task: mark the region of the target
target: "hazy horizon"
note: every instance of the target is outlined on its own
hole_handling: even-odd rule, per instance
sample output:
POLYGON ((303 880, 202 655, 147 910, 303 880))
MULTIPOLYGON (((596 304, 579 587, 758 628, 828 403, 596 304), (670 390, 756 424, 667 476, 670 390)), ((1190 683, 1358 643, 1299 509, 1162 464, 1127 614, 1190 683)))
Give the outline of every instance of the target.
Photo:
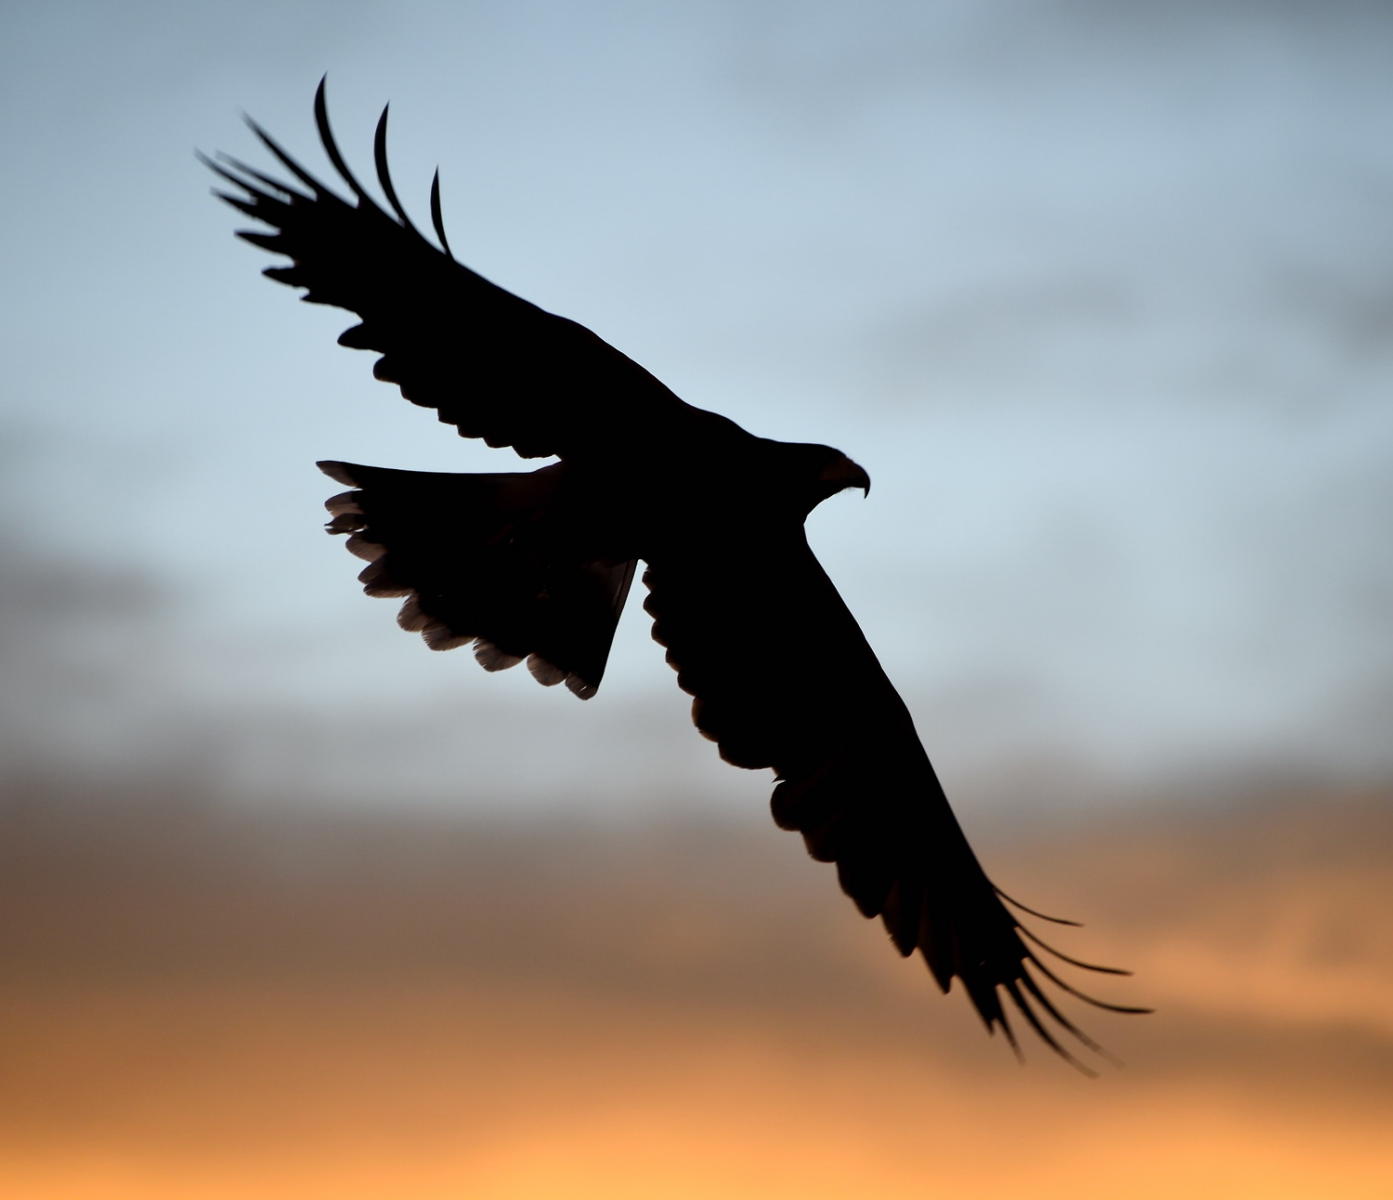
POLYGON ((1050 936, 1065 951, 1133 968, 1133 978, 1088 981, 1108 999, 1156 1006, 1151 1017, 1117 1017, 1065 1000, 1064 1009, 1126 1064, 1087 1081, 1025 1035, 1025 1066, 985 1033, 959 992, 941 997, 920 961, 900 962, 879 927, 863 920, 793 836, 714 815, 607 824, 457 814, 249 808, 156 780, 108 805, 52 785, 5 788, 0 883, 7 1069, 0 1083, 0 1187, 27 1200, 208 1200, 253 1194, 287 1200, 677 1196, 1019 1195, 1103 1200, 1119 1195, 1374 1200, 1393 1179, 1385 1132, 1393 1101, 1393 982, 1388 903, 1389 792, 1305 797, 1307 803, 1215 796, 1208 813, 1132 813, 991 829, 977 840, 989 872, 1019 896, 1088 923, 1050 936))

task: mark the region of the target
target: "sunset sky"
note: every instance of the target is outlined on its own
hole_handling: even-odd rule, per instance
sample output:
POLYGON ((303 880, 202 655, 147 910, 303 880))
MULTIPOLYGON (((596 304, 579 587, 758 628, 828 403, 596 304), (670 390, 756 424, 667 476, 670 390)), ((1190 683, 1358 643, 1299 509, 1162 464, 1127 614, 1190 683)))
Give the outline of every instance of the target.
POLYGON ((714 821, 607 830, 552 821, 517 827, 427 816, 218 816, 186 779, 179 792, 115 795, 121 810, 94 819, 88 799, 50 789, 12 812, 0 860, 0 911, 24 916, 0 926, 6 1071, 0 1077, 0 1184, 24 1200, 395 1200, 704 1197, 1008 1197, 1382 1200, 1393 1183, 1393 997, 1389 794, 1326 794, 1242 804, 1216 795, 1203 815, 1115 819, 1021 831, 985 830, 978 843, 992 872, 1035 900, 1089 919, 1063 946, 1136 969, 1134 979, 1106 981, 1109 998, 1155 1004, 1155 1015, 1129 1018, 1065 1007, 1124 1064, 1088 1080, 1030 1043, 1024 1066, 984 1033, 960 995, 939 996, 921 963, 903 963, 787 835, 714 821))
POLYGON ((1388 802, 1393 768, 1393 139, 1393 8, 1375 3, 791 2, 90 2, 57 0, 0 19, 4 390, 0 391, 0 712, 4 1015, 0 1191, 30 1200, 787 1196, 1368 1197, 1393 1194, 1388 802), (318 172, 310 98, 325 71, 339 143, 364 167, 378 110, 390 100, 397 186, 418 216, 439 163, 447 229, 459 258, 533 302, 586 323, 694 402, 764 435, 833 443, 869 469, 875 488, 826 503, 810 520, 812 542, 904 695, 966 827, 1007 890, 1088 921, 1070 948, 1137 969, 1118 998, 1159 1007, 1155 1018, 1089 1022, 1129 1066, 1089 1084, 1036 1054, 1024 1070, 868 928, 793 840, 767 826, 768 778, 719 764, 631 603, 603 689, 591 703, 424 648, 355 585, 356 563, 323 530, 321 457, 434 470, 514 470, 517 459, 462 440, 370 377, 370 359, 333 345, 348 315, 302 305, 257 274, 271 260, 231 237, 241 218, 213 200, 195 148, 271 165, 238 116, 245 109, 318 172))

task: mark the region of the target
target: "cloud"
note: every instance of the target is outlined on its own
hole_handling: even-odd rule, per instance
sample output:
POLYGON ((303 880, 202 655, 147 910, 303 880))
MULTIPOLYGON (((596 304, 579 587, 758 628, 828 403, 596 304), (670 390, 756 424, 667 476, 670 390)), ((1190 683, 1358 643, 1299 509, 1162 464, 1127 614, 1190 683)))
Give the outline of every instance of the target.
POLYGON ((1384 793, 1204 805, 1186 813, 997 832, 985 854, 992 873, 1034 902, 1088 919, 1089 929, 1066 932, 1068 950, 1135 968, 1110 994, 1159 1006, 1148 1019, 1077 1013, 1129 1066, 1084 1082, 1040 1052, 1022 1069, 979 1029, 959 996, 940 997, 919 963, 902 964, 791 837, 712 822, 630 828, 268 813, 259 819, 128 796, 119 810, 51 791, 19 821, 9 809, 0 894, 7 976, 0 1185, 25 1197, 367 1197, 393 1193, 496 1196, 707 1194, 718 1175, 730 1195, 954 1194, 1072 1196, 1219 1194, 1361 1197, 1376 1192, 1393 1060, 1387 861, 1390 810, 1384 793))

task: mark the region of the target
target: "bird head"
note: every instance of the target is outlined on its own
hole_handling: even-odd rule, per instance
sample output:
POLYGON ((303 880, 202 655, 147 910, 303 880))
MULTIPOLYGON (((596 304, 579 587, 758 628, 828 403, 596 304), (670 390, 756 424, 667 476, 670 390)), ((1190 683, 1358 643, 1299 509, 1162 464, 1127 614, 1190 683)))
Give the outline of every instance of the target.
POLYGON ((864 496, 868 496, 871 484, 868 472, 841 452, 828 447, 819 447, 826 450, 831 457, 820 470, 817 478, 825 492, 825 498, 851 487, 862 488, 864 496))
POLYGON ((793 484, 805 506, 804 511, 809 512, 824 500, 848 488, 860 488, 868 496, 870 488, 870 480, 866 471, 840 451, 828 446, 812 444, 796 444, 787 446, 794 472, 793 484))

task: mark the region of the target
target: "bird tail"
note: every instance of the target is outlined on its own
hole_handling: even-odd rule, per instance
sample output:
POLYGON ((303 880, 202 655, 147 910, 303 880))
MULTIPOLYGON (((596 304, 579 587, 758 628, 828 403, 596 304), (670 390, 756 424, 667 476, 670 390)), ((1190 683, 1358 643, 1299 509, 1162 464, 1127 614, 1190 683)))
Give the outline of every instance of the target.
POLYGON ((397 619, 403 629, 421 633, 431 649, 444 650, 472 643, 478 662, 492 672, 526 660, 533 677, 548 687, 562 682, 582 700, 594 695, 601 681, 616 627, 636 564, 596 553, 568 489, 564 463, 529 472, 490 474, 428 473, 325 461, 317 464, 323 472, 351 489, 327 500, 330 534, 348 534, 347 549, 369 563, 358 577, 368 595, 406 597, 397 619))

